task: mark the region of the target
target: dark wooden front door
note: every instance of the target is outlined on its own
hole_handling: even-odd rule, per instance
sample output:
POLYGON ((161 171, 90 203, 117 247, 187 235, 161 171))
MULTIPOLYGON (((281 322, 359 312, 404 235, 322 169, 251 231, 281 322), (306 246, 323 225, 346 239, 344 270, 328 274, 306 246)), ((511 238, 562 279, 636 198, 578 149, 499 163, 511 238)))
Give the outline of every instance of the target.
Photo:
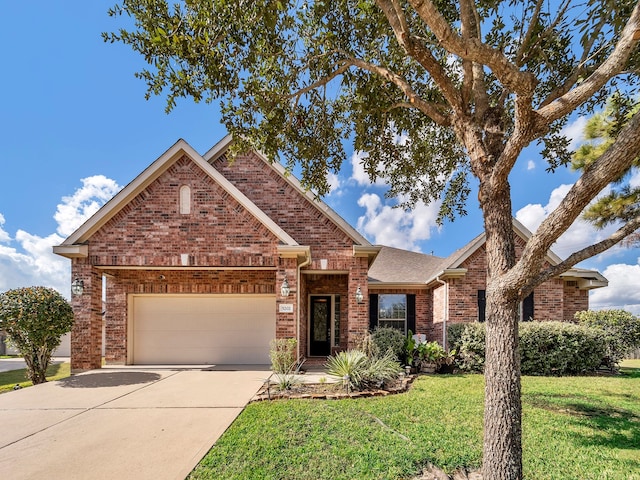
POLYGON ((331 345, 331 296, 311 296, 310 321, 310 356, 325 356, 330 355, 331 345))

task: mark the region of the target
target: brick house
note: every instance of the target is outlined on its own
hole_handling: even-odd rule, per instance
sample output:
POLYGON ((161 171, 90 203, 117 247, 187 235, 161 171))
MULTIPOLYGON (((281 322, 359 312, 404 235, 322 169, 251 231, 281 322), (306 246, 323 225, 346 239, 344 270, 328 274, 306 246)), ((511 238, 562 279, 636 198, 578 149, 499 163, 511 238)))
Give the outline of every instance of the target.
MULTIPOLYGON (((354 347, 369 328, 384 324, 440 340, 447 322, 470 322, 484 319, 484 238, 483 234, 447 259, 371 244, 327 205, 315 199, 278 164, 271 164, 256 152, 240 156, 230 165, 225 154, 232 138, 227 137, 202 156, 180 139, 53 251, 72 261, 72 279, 83 287, 71 300, 76 319, 71 337, 71 366, 74 371, 100 368, 103 350, 107 364, 268 364, 269 342, 274 338, 298 338, 298 357, 321 359, 338 350, 354 347)), ((598 272, 574 269, 541 285, 523 304, 523 318, 569 320, 575 311, 588 309, 588 290, 608 283, 598 272)), ((517 222, 513 223, 522 244, 529 233, 517 222)), ((548 262, 560 261, 549 252, 548 262)))

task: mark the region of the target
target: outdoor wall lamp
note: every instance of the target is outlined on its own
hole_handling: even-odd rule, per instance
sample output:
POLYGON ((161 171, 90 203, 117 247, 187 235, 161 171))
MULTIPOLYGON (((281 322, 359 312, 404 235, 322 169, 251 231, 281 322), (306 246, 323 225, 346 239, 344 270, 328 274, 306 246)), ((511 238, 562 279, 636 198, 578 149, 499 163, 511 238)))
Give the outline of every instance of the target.
POLYGON ((358 286, 355 293, 355 298, 357 303, 362 303, 364 299, 360 286, 358 286))
POLYGON ((71 286, 71 290, 72 294, 78 296, 83 294, 84 288, 84 284, 83 280, 76 277, 72 283, 71 286))
POLYGON ((290 293, 290 289, 286 276, 285 277, 281 286, 281 295, 284 297, 288 297, 290 293))

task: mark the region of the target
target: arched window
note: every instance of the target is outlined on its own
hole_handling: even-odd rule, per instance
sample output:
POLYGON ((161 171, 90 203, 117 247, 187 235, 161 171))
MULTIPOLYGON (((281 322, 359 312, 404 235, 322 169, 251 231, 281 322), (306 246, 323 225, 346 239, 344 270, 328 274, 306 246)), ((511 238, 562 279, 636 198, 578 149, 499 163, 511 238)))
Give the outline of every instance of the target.
POLYGON ((190 214, 191 206, 191 190, 189 186, 185 185, 180 187, 179 194, 179 210, 180 214, 190 214))

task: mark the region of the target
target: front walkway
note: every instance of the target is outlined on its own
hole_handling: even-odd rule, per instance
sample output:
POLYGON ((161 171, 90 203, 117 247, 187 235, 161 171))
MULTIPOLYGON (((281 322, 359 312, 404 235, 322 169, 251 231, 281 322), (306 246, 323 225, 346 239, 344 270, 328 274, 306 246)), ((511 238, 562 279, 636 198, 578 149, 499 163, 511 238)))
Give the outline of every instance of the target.
POLYGON ((271 374, 267 367, 242 366, 237 369, 102 369, 0 395, 0 477, 14 480, 47 478, 82 479, 181 479, 189 473, 228 427, 271 374))

